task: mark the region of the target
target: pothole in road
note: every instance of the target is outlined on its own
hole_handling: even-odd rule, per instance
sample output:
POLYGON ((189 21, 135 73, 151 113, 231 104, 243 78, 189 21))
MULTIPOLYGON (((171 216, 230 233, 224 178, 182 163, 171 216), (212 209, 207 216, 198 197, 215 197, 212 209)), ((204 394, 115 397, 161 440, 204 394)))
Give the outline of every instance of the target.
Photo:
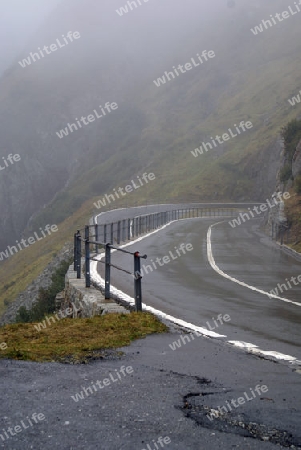
MULTIPOLYGON (((301 449, 301 439, 293 436, 291 433, 271 426, 256 422, 253 418, 257 419, 265 415, 270 418, 272 415, 271 405, 274 401, 267 397, 258 398, 257 401, 266 405, 263 409, 258 410, 258 405, 247 405, 244 411, 240 405, 235 411, 230 405, 230 398, 228 394, 231 392, 232 398, 235 398, 235 393, 231 390, 211 385, 207 381, 204 392, 191 392, 183 397, 183 404, 180 408, 186 417, 190 418, 197 424, 205 428, 252 438, 277 444, 295 449, 301 449)), ((277 411, 273 410, 277 417, 277 411)))

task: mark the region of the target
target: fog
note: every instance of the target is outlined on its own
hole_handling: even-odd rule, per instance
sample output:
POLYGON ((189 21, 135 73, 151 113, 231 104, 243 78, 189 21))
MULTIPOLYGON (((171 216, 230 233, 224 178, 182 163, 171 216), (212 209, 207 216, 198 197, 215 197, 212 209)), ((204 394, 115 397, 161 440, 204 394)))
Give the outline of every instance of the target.
POLYGON ((0 56, 0 75, 12 62, 15 57, 22 52, 24 45, 35 33, 44 22, 48 16, 62 0, 1 0, 0 29, 0 41, 5 44, 1 45, 0 56))
POLYGON ((0 239, 3 246, 13 238, 18 239, 31 219, 50 207, 53 220, 62 220, 85 200, 133 176, 143 167, 159 161, 167 148, 175 149, 184 135, 194 148, 205 133, 202 124, 210 115, 220 113, 220 99, 242 87, 253 67, 265 60, 275 60, 275 51, 284 53, 289 46, 294 61, 294 44, 288 31, 296 22, 296 17, 290 19, 291 23, 276 25, 289 40, 285 45, 282 32, 267 30, 263 36, 254 37, 249 29, 287 3, 283 0, 215 0, 211 2, 207 0, 136 0, 137 7, 130 9, 126 0, 1 0, 2 12, 0 20, 0 38, 6 45, 1 47, 0 70, 0 132, 2 141, 0 156, 5 158, 11 153, 20 155, 20 162, 0 174, 0 203, 4 233, 0 239), (89 113, 108 100, 122 106, 102 124, 87 126, 63 139, 58 139, 57 133, 76 118, 89 113), (186 64, 202 50, 214 50, 218 57, 201 68, 182 76, 162 89, 154 86, 153 80, 172 69, 173 65, 186 64), (88 176, 80 193, 65 194, 65 187, 76 183, 76 176, 88 176), (29 55, 58 42, 62 44, 55 50, 33 60, 29 55), (78 32, 81 38, 66 42, 68 32, 78 32), (62 204, 59 208, 48 205, 60 195, 62 204), (92 166, 94 171, 93 177, 87 175, 92 166), (128 12, 121 14, 121 9, 126 7, 128 12), (271 57, 268 47, 273 43, 271 57), (102 176, 94 175, 105 170, 102 176), (108 164, 109 170, 102 169, 108 164))

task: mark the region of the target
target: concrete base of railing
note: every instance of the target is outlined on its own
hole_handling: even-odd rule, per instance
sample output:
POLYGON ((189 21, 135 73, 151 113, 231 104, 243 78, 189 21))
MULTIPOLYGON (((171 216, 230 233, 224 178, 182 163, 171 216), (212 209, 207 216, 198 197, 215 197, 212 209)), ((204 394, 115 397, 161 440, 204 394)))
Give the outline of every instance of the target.
POLYGON ((85 288, 85 278, 77 279, 77 276, 73 269, 73 265, 71 265, 65 277, 65 284, 64 297, 61 302, 60 309, 65 311, 68 307, 73 310, 72 317, 74 318, 81 317, 86 318, 109 313, 128 313, 129 311, 122 306, 114 302, 114 300, 106 300, 101 292, 92 286, 89 288, 85 288))

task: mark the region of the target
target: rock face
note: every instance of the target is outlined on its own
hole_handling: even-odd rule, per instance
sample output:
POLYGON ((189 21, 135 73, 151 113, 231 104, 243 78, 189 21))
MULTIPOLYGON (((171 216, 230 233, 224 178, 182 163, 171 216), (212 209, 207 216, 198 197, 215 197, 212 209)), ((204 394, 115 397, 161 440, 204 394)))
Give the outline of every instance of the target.
POLYGON ((70 244, 66 244, 59 253, 48 265, 42 273, 29 285, 25 291, 19 294, 15 302, 10 305, 0 320, 0 325, 3 325, 14 322, 18 311, 21 306, 24 306, 28 309, 30 309, 34 302, 37 300, 40 288, 44 288, 47 289, 51 284, 51 278, 55 271, 61 263, 63 261, 71 257, 73 253, 73 246, 70 244))
MULTIPOLYGON (((100 315, 110 313, 128 313, 129 311, 121 305, 112 300, 105 300, 104 296, 101 291, 93 287, 89 288, 85 287, 85 278, 77 279, 76 274, 73 270, 72 264, 66 274, 65 281, 65 289, 56 296, 56 309, 65 312, 69 307, 72 311, 72 318, 83 317, 91 317, 95 315, 100 315)), ((47 289, 51 284, 51 277, 62 261, 70 258, 73 254, 73 245, 67 243, 61 251, 49 264, 46 268, 26 290, 19 295, 14 303, 9 307, 0 320, 0 326, 14 322, 18 311, 21 306, 25 306, 29 310, 37 298, 39 293, 39 289, 43 288, 47 289)))
POLYGON ((301 174, 301 139, 298 145, 297 144, 296 150, 293 156, 292 165, 292 173, 294 178, 299 175, 301 174))
POLYGON ((281 156, 284 150, 283 140, 279 137, 260 155, 260 160, 253 160, 251 164, 252 169, 254 172, 254 179, 256 176, 256 182, 254 185, 253 198, 258 198, 264 200, 272 195, 275 190, 274 188, 275 184, 275 180, 280 169, 281 165, 281 156))
MULTIPOLYGON (((268 211, 266 215, 266 230, 269 235, 275 239, 281 239, 281 237, 288 227, 287 219, 285 213, 285 205, 282 200, 278 205, 268 211)), ((280 170, 286 165, 290 163, 288 157, 285 153, 284 148, 283 141, 279 139, 279 141, 281 144, 281 151, 279 155, 279 162, 280 160, 279 169, 276 178, 276 192, 282 192, 289 191, 293 185, 293 181, 290 179, 284 183, 280 181, 280 170)), ((301 139, 297 146, 292 159, 292 174, 294 178, 301 174, 301 139)))

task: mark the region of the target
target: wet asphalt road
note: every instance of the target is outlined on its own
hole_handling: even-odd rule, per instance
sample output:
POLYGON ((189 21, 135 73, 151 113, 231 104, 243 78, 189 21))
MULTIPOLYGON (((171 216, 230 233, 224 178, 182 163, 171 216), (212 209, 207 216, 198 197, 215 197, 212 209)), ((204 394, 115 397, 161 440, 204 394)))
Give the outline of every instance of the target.
MULTIPOLYGON (((258 293, 224 278, 213 270, 208 261, 206 240, 208 227, 219 220, 215 219, 192 219, 173 223, 164 229, 126 248, 149 256, 146 260, 141 260, 142 267, 148 265, 152 266, 144 271, 142 280, 143 302, 173 316, 194 324, 208 328, 227 336, 227 340, 238 340, 254 344, 265 350, 280 352, 301 359, 300 343, 301 339, 301 307, 258 293), (176 248, 181 255, 174 260, 170 256, 170 262, 161 266, 156 262, 156 258, 162 258, 171 252, 177 257, 176 248), (231 316, 231 320, 222 324, 213 321, 219 314, 231 316), (193 250, 184 254, 178 249, 182 243, 193 245, 193 250)), ((301 274, 301 263, 282 251, 263 234, 259 230, 260 220, 253 220, 233 229, 226 221, 212 228, 212 249, 216 264, 225 272, 235 278, 257 288, 268 292, 276 287, 278 283, 283 283, 301 274)), ((133 297, 133 278, 126 274, 112 269, 112 284, 133 297)), ((112 255, 112 262, 132 270, 132 258, 118 252, 112 255)), ((300 302, 301 283, 278 295, 294 301, 300 302)), ((99 263, 98 268, 102 270, 103 266, 99 263)))
POLYGON ((161 436, 171 438, 171 443, 161 448, 173 450, 208 450, 233 449, 272 450, 278 448, 301 448, 301 388, 301 374, 282 364, 260 359, 233 348, 220 341, 199 337, 174 351, 168 346, 180 338, 181 334, 175 332, 162 335, 155 335, 135 342, 124 350, 124 356, 118 360, 97 361, 84 365, 73 366, 54 363, 41 364, 21 361, 10 361, 0 360, 0 377, 6 381, 0 385, 1 402, 0 433, 18 425, 34 413, 43 413, 46 419, 0 442, 0 447, 15 450, 34 449, 59 450, 120 450, 157 450, 153 443, 161 436), (133 373, 95 392, 85 395, 77 403, 70 397, 121 369, 121 365, 133 367, 133 373), (225 410, 222 417, 210 420, 207 416, 209 410, 233 404, 237 406, 225 410), (266 386, 265 393, 255 394, 256 385, 266 386), (250 399, 240 406, 237 399, 246 395, 250 399), (256 396, 249 396, 252 389, 256 396), (275 443, 266 440, 271 438, 275 443), (252 435, 248 429, 254 430, 252 435))
POLYGON ((103 212, 99 212, 96 217, 97 223, 101 224, 110 223, 116 221, 134 217, 140 215, 149 214, 157 212, 161 212, 179 209, 192 208, 233 208, 247 208, 260 203, 252 202, 250 203, 192 203, 170 204, 165 204, 149 205, 134 207, 125 208, 121 208, 109 211, 103 212))
MULTIPOLYGON (((189 342, 176 327, 171 326, 171 332, 161 335, 154 335, 138 341, 123 349, 124 356, 74 366, 54 363, 41 364, 21 361, 0 360, 0 448, 15 450, 28 449, 99 450, 155 450, 159 448, 174 450, 218 450, 222 449, 261 450, 301 448, 301 368, 263 359, 232 347, 223 340, 197 337, 189 342), (120 371, 121 366, 132 366, 133 372, 122 379, 92 393, 84 394, 84 389, 120 371), (34 413, 43 413, 46 419, 10 437, 8 428, 18 426, 34 413), (154 447, 160 436, 170 438, 171 444, 154 447), (81 391, 84 398, 76 402, 71 398, 81 391), (218 416, 210 420, 206 414, 214 410, 218 416), (265 386, 265 392, 256 393, 255 386, 265 386), (177 340, 179 348, 172 351, 172 347, 177 340)), ((193 250, 155 271, 143 277, 144 301, 201 326, 219 313, 231 315, 231 320, 215 330, 234 339, 249 339, 274 350, 292 352, 296 357, 298 351, 300 314, 298 307, 257 294, 222 277, 213 271, 207 260, 205 240, 208 228, 216 219, 194 220, 176 222, 138 244, 138 250, 148 253, 148 260, 166 255, 183 242, 192 244, 193 250)), ((247 226, 233 230, 222 224, 214 228, 212 237, 214 258, 221 269, 246 282, 268 290, 286 278, 300 273, 300 264, 281 252, 262 235, 258 234, 257 223, 251 221, 247 226)), ((133 279, 119 278, 122 284, 132 295, 133 279)), ((286 293, 286 297, 298 300, 298 289, 286 293)))

